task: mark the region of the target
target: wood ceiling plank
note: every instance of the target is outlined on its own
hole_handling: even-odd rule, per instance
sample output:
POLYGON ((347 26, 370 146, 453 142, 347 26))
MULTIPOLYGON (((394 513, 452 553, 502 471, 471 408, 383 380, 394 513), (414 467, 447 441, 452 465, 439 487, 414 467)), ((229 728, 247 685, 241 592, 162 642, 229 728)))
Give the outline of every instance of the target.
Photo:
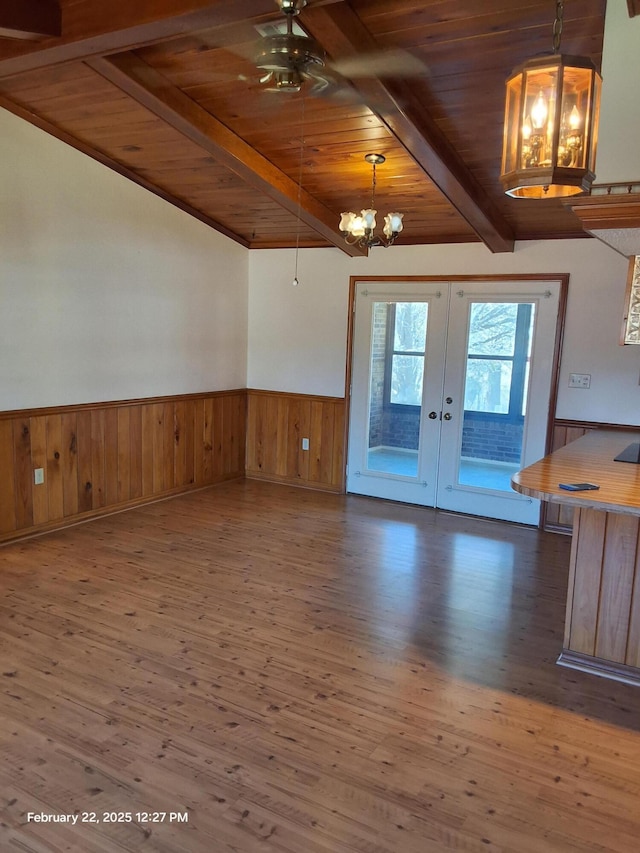
MULTIPOLYGON (((515 246, 512 228, 486 195, 431 117, 411 93, 412 81, 407 81, 400 89, 373 77, 352 81, 352 85, 384 123, 478 236, 492 252, 511 252, 515 246)), ((304 27, 320 42, 334 60, 375 52, 377 45, 358 17, 348 5, 308 8, 301 15, 304 27)))
POLYGON ((268 19, 277 16, 274 0, 171 0, 147 0, 143 3, 106 3, 102 0, 79 0, 64 7, 64 35, 57 39, 48 39, 37 45, 32 43, 0 47, 0 78, 48 66, 118 51, 124 51, 193 31, 209 28, 224 28, 249 18, 268 19))
POLYGON ((154 194, 238 243, 248 248, 248 242, 232 231, 187 203, 170 194, 141 175, 133 171, 111 157, 84 143, 75 137, 29 110, 0 95, 0 107, 23 119, 70 146, 83 153, 154 194))
POLYGON ((59 37, 61 33, 61 10, 57 0, 0 0, 0 38, 5 38, 21 40, 37 40, 47 37, 59 37))
POLYGON ((295 215, 330 243, 351 256, 364 255, 367 251, 346 244, 337 228, 338 216, 303 189, 247 143, 173 85, 164 77, 133 54, 127 53, 110 58, 97 58, 86 62, 90 67, 178 131, 210 153, 222 164, 240 177, 245 182, 295 215))

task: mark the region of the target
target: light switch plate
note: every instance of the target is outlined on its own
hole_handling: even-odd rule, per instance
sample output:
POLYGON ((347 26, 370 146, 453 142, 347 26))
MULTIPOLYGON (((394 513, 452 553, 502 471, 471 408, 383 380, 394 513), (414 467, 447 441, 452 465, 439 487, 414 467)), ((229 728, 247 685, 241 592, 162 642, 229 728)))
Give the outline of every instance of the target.
POLYGON ((583 374, 571 373, 569 377, 569 388, 577 388, 586 389, 590 388, 591 374, 583 374))

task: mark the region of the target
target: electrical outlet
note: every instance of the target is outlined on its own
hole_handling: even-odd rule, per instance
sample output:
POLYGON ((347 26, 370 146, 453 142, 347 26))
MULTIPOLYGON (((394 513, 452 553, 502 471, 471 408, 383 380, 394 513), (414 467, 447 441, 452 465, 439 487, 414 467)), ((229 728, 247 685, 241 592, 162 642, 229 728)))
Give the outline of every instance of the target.
POLYGON ((571 373, 569 377, 569 388, 577 388, 586 389, 590 388, 591 374, 583 374, 571 373))
POLYGON ((44 468, 38 468, 34 470, 34 485, 40 485, 44 484, 44 468))
POLYGON ((307 438, 302 438, 302 450, 306 451, 309 450, 309 439, 307 438))

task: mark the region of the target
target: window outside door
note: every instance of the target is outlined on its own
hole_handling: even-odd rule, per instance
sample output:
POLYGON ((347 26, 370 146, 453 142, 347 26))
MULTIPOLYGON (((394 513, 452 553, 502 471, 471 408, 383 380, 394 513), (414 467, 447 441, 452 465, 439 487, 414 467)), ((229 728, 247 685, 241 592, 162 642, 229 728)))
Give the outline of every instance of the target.
POLYGON ((347 491, 531 524, 538 522, 539 503, 514 492, 510 486, 511 475, 544 454, 561 281, 456 283, 359 283, 356 295, 347 491))

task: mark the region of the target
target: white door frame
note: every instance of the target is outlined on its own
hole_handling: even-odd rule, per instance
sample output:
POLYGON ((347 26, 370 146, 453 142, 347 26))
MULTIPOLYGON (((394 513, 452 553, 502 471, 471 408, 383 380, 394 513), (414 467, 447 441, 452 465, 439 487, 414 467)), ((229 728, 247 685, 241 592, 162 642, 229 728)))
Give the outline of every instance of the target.
MULTIPOLYGON (((556 409, 563 334, 565 321, 569 279, 569 273, 516 274, 436 276, 350 276, 350 282, 347 351, 346 356, 344 458, 346 463, 349 451, 348 440, 350 427, 352 366, 353 360, 356 296, 357 285, 366 282, 388 285, 392 292, 394 284, 428 283, 445 282, 458 283, 485 282, 510 282, 516 285, 521 282, 525 291, 528 282, 538 282, 551 281, 560 283, 560 292, 553 358, 552 377, 549 392, 549 404, 545 440, 545 454, 550 452, 551 438, 556 409)), ((346 470, 342 489, 346 493, 346 470)))

